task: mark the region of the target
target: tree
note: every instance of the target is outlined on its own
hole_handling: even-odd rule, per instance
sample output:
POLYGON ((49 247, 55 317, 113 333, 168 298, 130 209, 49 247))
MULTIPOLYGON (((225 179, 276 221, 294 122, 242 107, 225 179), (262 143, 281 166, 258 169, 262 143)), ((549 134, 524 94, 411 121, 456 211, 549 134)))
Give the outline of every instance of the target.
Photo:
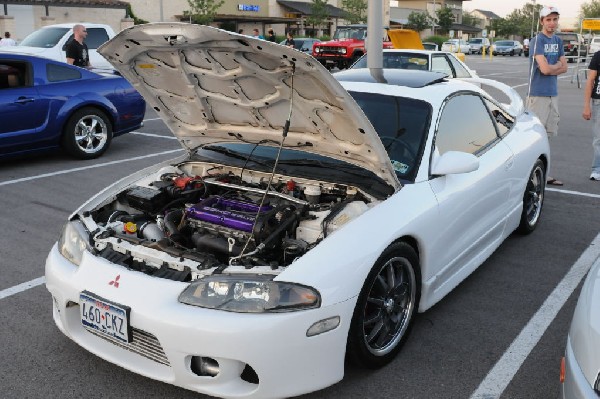
POLYGON ((470 26, 478 26, 481 24, 482 20, 476 17, 472 14, 468 12, 464 12, 462 18, 462 24, 470 26))
POLYGON ((580 7, 580 11, 578 17, 579 20, 577 24, 578 29, 581 26, 579 21, 585 18, 600 18, 600 0, 592 0, 589 2, 583 3, 580 7))
POLYGON ((328 17, 327 6, 327 0, 312 0, 311 9, 311 14, 306 18, 306 22, 313 27, 322 25, 328 17))
POLYGON ((189 16, 191 21, 192 22, 197 24, 206 25, 213 21, 216 15, 219 8, 224 4, 225 0, 187 0, 190 7, 190 11, 184 11, 184 15, 189 16))
POLYGON ((454 21, 453 16, 452 10, 448 6, 444 6, 436 11, 437 19, 437 23, 443 32, 449 32, 451 26, 454 21))
POLYGON ((136 16, 133 11, 130 3, 127 3, 126 10, 126 12, 127 16, 128 16, 134 20, 134 24, 136 25, 140 24, 144 24, 148 23, 148 21, 141 19, 136 16))
POLYGON ((592 0, 589 2, 584 3, 580 6, 579 19, 588 18, 600 18, 600 0, 592 0))
POLYGON ((366 22, 367 16, 367 4, 366 0, 342 0, 342 7, 346 14, 345 19, 352 23, 359 23, 366 22))
POLYGON ((416 31, 420 33, 422 31, 430 27, 432 23, 429 15, 425 13, 413 11, 409 14, 407 27, 416 31))

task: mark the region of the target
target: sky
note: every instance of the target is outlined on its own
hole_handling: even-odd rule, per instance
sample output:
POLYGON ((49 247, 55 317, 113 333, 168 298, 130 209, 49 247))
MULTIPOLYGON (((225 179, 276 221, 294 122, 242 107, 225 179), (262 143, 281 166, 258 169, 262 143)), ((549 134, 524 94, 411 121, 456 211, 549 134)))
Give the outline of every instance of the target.
MULTIPOLYGON (((480 9, 493 12, 503 18, 515 9, 520 9, 529 1, 521 0, 471 0, 463 2, 463 9, 466 10, 471 11, 475 9, 480 9)), ((578 15, 582 4, 588 2, 584 0, 536 0, 536 4, 558 7, 561 18, 575 19, 578 15)))

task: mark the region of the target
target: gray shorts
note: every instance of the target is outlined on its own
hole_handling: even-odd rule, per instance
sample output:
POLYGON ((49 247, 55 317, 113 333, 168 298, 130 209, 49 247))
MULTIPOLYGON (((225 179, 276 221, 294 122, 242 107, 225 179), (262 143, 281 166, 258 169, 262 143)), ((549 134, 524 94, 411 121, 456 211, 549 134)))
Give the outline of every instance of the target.
POLYGON ((558 126, 560 117, 558 109, 558 96, 550 97, 529 96, 527 100, 527 109, 536 115, 544 126, 546 130, 548 137, 555 137, 558 133, 558 126))

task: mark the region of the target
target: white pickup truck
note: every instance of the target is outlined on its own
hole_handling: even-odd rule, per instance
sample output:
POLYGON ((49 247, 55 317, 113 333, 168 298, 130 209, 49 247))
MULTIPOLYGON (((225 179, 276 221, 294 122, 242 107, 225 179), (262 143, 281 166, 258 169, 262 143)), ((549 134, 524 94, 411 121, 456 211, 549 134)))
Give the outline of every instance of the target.
MULTIPOLYGON (((0 47, 0 52, 16 52, 37 55, 59 61, 66 62, 66 58, 65 45, 72 39, 73 35, 72 28, 77 23, 66 23, 64 24, 49 25, 31 33, 16 46, 10 47, 0 47)), ((115 36, 113 29, 108 25, 102 24, 80 23, 86 27, 87 35, 85 42, 89 50, 90 64, 96 68, 113 68, 106 59, 97 53, 97 48, 102 44, 115 36)))

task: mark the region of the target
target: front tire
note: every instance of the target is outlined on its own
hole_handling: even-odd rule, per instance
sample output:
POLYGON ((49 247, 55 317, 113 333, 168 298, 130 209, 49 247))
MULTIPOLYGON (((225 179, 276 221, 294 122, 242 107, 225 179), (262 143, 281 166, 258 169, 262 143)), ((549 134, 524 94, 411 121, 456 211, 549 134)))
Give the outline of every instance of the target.
POLYGON ((390 245, 381 255, 371 270, 359 295, 351 323, 347 346, 347 353, 354 362, 361 366, 372 369, 381 367, 389 363, 397 354, 408 337, 420 298, 420 275, 418 267, 418 257, 414 249, 406 243, 402 242, 390 245))
POLYGON ((74 157, 81 159, 91 159, 96 158, 103 154, 109 146, 112 139, 112 127, 108 118, 105 113, 95 108, 87 107, 79 110, 70 117, 64 128, 62 139, 62 145, 65 151, 74 157))
POLYGON ((537 227, 542 210, 546 183, 546 172, 544 163, 539 158, 534 165, 529 177, 523 197, 523 207, 520 224, 517 229, 517 232, 524 235, 533 232, 537 227))

